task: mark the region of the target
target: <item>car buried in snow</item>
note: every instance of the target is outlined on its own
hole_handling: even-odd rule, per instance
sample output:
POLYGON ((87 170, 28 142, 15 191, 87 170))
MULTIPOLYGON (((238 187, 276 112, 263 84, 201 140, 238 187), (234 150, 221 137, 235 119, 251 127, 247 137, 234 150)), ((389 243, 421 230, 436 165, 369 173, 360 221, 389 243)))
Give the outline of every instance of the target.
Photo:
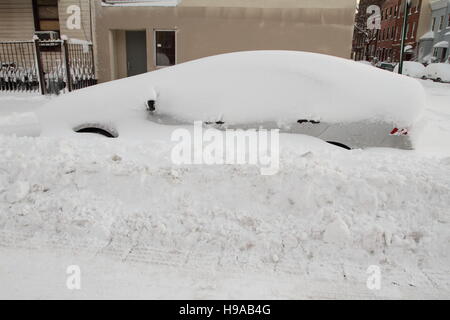
POLYGON ((424 71, 422 79, 428 79, 432 80, 436 82, 450 83, 450 64, 448 63, 432 63, 427 66, 424 71))
MULTIPOLYGON (((410 61, 405 61, 403 64, 402 73, 403 75, 419 79, 423 77, 425 70, 425 66, 422 64, 418 62, 410 61)), ((400 65, 401 64, 397 64, 393 72, 395 73, 399 73, 400 65)))
POLYGON ((144 74, 83 89, 52 100, 39 114, 43 134, 59 134, 63 132, 92 132, 111 137, 126 137, 150 135, 155 127, 187 126, 199 121, 220 130, 233 129, 279 129, 281 133, 310 135, 344 148, 390 147, 404 149, 413 149, 412 136, 415 132, 415 126, 425 105, 425 93, 420 83, 414 79, 391 73, 346 59, 311 53, 286 51, 256 51, 226 54, 200 59, 144 74))
POLYGON ((391 72, 393 72, 396 66, 395 64, 388 62, 379 62, 381 63, 377 64, 377 68, 379 68, 379 69, 391 72))

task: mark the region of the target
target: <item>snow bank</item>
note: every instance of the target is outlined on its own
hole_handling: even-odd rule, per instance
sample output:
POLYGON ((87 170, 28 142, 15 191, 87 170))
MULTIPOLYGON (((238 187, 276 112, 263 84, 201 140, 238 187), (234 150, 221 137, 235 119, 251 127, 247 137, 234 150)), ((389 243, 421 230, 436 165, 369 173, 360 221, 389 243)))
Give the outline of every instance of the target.
POLYGON ((383 286, 394 282, 403 288, 431 288, 449 291, 450 253, 448 249, 450 216, 448 206, 450 202, 450 158, 424 158, 412 152, 394 151, 342 151, 336 148, 322 148, 314 146, 302 137, 283 135, 282 146, 280 174, 273 176, 260 176, 258 168, 250 166, 200 166, 174 167, 170 161, 170 144, 156 142, 148 143, 97 138, 81 139, 0 137, 0 247, 44 248, 60 247, 69 252, 87 252, 125 263, 170 266, 185 271, 191 268, 214 272, 271 273, 327 281, 332 284, 353 281, 364 289, 369 265, 379 265, 383 271, 383 286))
POLYGON ((425 111, 423 118, 424 120, 423 127, 420 134, 414 142, 415 149, 421 153, 434 154, 442 156, 450 156, 450 85, 445 83, 438 83, 428 80, 426 81, 421 81, 426 90, 427 94, 428 107, 425 111))
POLYGON ((23 113, 13 113, 7 116, 0 116, 0 134, 14 135, 19 136, 36 136, 40 135, 40 124, 38 119, 35 113, 31 112, 25 112, 23 113))
MULTIPOLYGON (((403 72, 402 74, 410 77, 417 78, 421 78, 424 76, 425 70, 425 66, 422 64, 417 62, 409 61, 405 61, 403 65, 403 72)), ((393 72, 398 74, 399 70, 399 64, 397 64, 393 72)))
POLYGON ((415 152, 391 150, 342 151, 311 137, 281 134, 281 165, 279 175, 262 177, 255 166, 206 166, 174 167, 170 160, 170 127, 150 125, 151 141, 112 140, 81 134, 75 139, 46 137, 28 138, 0 137, 0 260, 2 267, 0 297, 39 298, 45 297, 92 298, 174 298, 186 299, 205 298, 265 299, 284 298, 405 298, 404 290, 413 290, 415 299, 450 297, 449 215, 450 191, 450 96, 449 85, 420 80, 426 86, 431 107, 427 112, 429 125, 422 144, 448 150, 444 155, 429 157, 421 147, 415 152), (59 275, 71 264, 79 264, 83 271, 83 290, 70 292, 59 275), (367 269, 371 265, 381 266, 382 291, 370 291, 366 289, 367 269))
POLYGON ((61 97, 52 102, 39 114, 45 129, 54 129, 57 125, 62 129, 70 129, 85 122, 101 122, 113 124, 120 133, 120 126, 138 122, 144 117, 147 100, 156 99, 157 114, 165 115, 184 122, 221 120, 231 124, 273 122, 293 124, 300 119, 309 119, 332 123, 348 122, 365 120, 393 122, 400 126, 408 126, 415 122, 425 103, 425 96, 422 86, 413 79, 403 77, 345 59, 311 53, 282 51, 260 51, 228 54, 206 58, 145 74, 84 89, 61 97), (383 94, 373 94, 374 88, 383 94))
POLYGON ((9 115, 12 113, 18 113, 29 112, 34 111, 41 107, 47 102, 51 99, 51 97, 40 95, 39 93, 19 92, 0 92, 0 115, 9 115))

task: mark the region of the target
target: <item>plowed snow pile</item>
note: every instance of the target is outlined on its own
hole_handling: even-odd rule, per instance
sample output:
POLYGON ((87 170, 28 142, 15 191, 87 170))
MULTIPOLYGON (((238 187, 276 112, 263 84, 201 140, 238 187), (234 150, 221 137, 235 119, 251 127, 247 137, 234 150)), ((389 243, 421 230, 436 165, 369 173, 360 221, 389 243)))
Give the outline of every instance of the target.
MULTIPOLYGON (((367 268, 372 264, 382 267, 384 287, 415 291, 422 298, 428 291, 435 297, 449 297, 450 283, 449 231, 450 215, 450 158, 429 158, 410 152, 382 151, 347 151, 324 146, 309 138, 282 136, 281 170, 276 176, 260 176, 258 168, 249 166, 206 166, 174 167, 170 161, 170 148, 166 143, 148 142, 115 141, 88 136, 90 139, 68 139, 0 137, 0 215, 1 245, 10 248, 61 248, 118 261, 122 263, 170 266, 187 270, 248 274, 268 274, 275 279, 289 276, 315 281, 328 280, 329 285, 349 282, 365 288, 367 268)), ((289 297, 302 297, 303 292, 298 292, 289 297)))
POLYGON ((190 77, 194 69, 208 75, 208 64, 198 62, 101 85, 53 99, 34 97, 0 97, 0 298, 177 298, 181 299, 368 298, 450 298, 450 86, 419 81, 341 59, 305 54, 284 53, 285 61, 277 61, 273 53, 261 52, 253 60, 246 54, 212 58, 206 62, 223 61, 227 78, 190 77), (176 126, 160 125, 148 121, 145 109, 149 99, 156 99, 158 111, 183 120, 219 118, 230 122, 298 120, 290 113, 294 105, 307 120, 316 118, 305 102, 322 111, 321 120, 334 122, 374 119, 413 124, 423 112, 422 135, 418 138, 416 151, 382 150, 343 150, 306 136, 281 134, 280 172, 273 176, 262 176, 258 167, 231 165, 217 166, 199 165, 176 167, 170 157, 173 144, 168 141, 176 126), (74 127, 90 122, 110 125, 120 132, 119 139, 108 139, 94 135, 74 134, 74 127), (257 77, 253 91, 246 89, 248 78, 230 78, 238 67, 233 57, 238 57, 257 77), (82 291, 70 291, 66 286, 68 265, 78 265, 82 272, 82 291), (366 284, 373 266, 380 269, 381 290, 370 290, 366 284), (252 101, 252 107, 247 114, 232 98, 245 102, 252 101), (209 103, 217 95, 224 104, 211 109, 209 103), (263 76, 272 70, 282 70, 283 76, 277 73, 269 81, 263 76), (374 87, 384 93, 370 99, 374 87), (173 78, 170 70, 178 70, 182 76, 173 78), (12 133, 34 137, 7 136, 2 133, 12 133), (30 108, 48 101, 47 107, 30 108), (330 94, 323 94, 323 86, 328 86, 330 94), (326 108, 331 100, 338 108, 326 108), (290 80, 284 85, 277 82, 282 78, 290 80), (230 86, 240 89, 229 95, 230 86), (313 69, 316 64, 322 65, 321 71, 313 69), (283 95, 286 90, 296 95, 283 95), (429 104, 423 113, 425 101, 429 104))

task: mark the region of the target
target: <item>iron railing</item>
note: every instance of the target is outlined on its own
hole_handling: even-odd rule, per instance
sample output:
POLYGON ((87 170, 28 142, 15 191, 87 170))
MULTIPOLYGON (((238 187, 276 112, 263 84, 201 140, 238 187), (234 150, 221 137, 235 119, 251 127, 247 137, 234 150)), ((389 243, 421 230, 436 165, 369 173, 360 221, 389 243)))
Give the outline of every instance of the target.
POLYGON ((78 40, 36 40, 32 41, 14 41, 0 42, 0 91, 8 91, 39 92, 43 94, 56 94, 68 92, 90 86, 96 84, 94 57, 92 43, 78 40))
POLYGON ((39 91, 39 74, 37 66, 36 51, 35 43, 32 41, 15 41, 13 42, 0 42, 0 91, 39 91))

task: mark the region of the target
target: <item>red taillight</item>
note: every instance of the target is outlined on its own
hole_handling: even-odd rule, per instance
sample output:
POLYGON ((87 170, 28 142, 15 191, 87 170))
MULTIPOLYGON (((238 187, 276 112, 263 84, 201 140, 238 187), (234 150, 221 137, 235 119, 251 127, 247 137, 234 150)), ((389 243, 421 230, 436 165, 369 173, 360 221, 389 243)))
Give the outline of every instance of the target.
POLYGON ((395 128, 391 131, 390 135, 399 136, 404 136, 409 134, 408 129, 401 129, 395 128))

